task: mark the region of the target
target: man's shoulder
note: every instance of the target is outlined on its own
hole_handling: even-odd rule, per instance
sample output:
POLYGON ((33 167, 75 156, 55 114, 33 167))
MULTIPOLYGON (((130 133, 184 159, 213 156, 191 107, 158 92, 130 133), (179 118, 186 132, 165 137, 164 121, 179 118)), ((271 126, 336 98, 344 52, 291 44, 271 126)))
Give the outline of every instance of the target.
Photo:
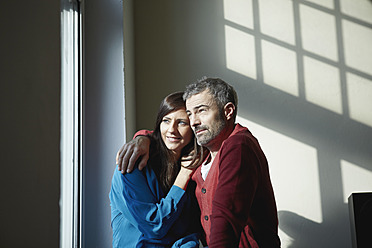
POLYGON ((238 144, 246 144, 251 142, 254 137, 248 129, 248 128, 243 126, 238 123, 237 123, 234 130, 230 136, 226 139, 224 143, 227 145, 238 144))

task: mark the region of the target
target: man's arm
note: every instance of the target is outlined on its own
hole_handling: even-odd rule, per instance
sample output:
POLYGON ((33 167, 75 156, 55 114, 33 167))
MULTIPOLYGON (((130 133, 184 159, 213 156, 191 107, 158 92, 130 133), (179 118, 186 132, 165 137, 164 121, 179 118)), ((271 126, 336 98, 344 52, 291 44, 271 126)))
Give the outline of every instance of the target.
POLYGON ((247 147, 247 144, 243 144, 238 140, 230 140, 230 142, 223 147, 220 153, 219 169, 220 169, 217 188, 216 189, 212 205, 210 242, 209 247, 238 247, 241 233, 247 223, 252 203, 255 195, 258 182, 258 173, 257 160, 253 151, 247 147))
POLYGON ((134 136, 133 140, 125 144, 121 147, 117 153, 116 160, 116 164, 118 165, 118 169, 123 174, 127 172, 129 173, 133 171, 135 163, 140 159, 138 166, 139 170, 142 170, 146 165, 149 158, 149 154, 150 144, 151 143, 150 139, 147 135, 151 134, 151 131, 143 130, 139 130, 134 136))

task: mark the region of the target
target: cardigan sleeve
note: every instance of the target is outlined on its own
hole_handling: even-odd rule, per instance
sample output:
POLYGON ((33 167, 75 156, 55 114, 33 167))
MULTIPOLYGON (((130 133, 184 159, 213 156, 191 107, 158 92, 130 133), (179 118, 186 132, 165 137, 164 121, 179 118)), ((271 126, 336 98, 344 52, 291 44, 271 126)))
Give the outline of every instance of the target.
POLYGON ((155 175, 150 173, 148 169, 144 169, 144 171, 140 171, 136 168, 132 173, 127 173, 123 175, 119 173, 122 177, 123 182, 122 195, 130 213, 133 221, 134 220, 140 231, 148 238, 160 239, 166 235, 173 224, 178 218, 186 201, 187 196, 184 190, 176 186, 173 186, 164 198, 159 199, 160 186, 157 184, 149 184, 149 180, 155 180, 155 175))
POLYGON ((252 203, 258 183, 258 162, 254 152, 249 141, 243 137, 237 135, 224 144, 220 152, 218 182, 213 201, 212 208, 210 242, 209 247, 238 247, 241 233, 247 222, 252 203))
POLYGON ((154 132, 152 131, 147 130, 143 129, 145 130, 140 130, 135 133, 133 137, 133 139, 137 137, 138 136, 145 136, 150 135, 154 132))

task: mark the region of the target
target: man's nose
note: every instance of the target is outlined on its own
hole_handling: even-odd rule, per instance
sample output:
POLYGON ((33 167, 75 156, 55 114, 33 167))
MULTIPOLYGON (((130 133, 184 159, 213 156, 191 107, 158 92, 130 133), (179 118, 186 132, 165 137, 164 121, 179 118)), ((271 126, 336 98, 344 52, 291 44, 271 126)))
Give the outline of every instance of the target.
POLYGON ((190 125, 193 127, 200 125, 200 120, 196 115, 193 115, 189 116, 190 121, 190 125))

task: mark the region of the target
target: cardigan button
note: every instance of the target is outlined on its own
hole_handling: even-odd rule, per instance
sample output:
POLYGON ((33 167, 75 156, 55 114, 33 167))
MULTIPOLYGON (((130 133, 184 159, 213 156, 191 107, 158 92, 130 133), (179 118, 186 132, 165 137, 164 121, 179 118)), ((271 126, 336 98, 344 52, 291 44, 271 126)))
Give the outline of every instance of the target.
POLYGON ((204 188, 202 188, 201 191, 204 195, 206 193, 206 189, 204 188))
POLYGON ((209 218, 206 214, 206 216, 204 216, 204 218, 207 222, 209 218))

